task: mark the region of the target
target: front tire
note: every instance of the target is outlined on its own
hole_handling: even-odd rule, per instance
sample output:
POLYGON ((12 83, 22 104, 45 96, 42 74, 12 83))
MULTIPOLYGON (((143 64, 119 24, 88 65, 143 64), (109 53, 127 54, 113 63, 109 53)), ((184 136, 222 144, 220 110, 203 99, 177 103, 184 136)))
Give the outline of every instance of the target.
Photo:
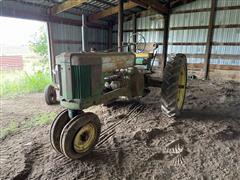
POLYGON ((163 73, 162 93, 161 96, 161 108, 163 113, 170 117, 175 117, 179 116, 183 108, 186 91, 187 81, 187 60, 185 55, 183 54, 176 54, 176 56, 171 58, 167 63, 163 73))
POLYGON ((54 120, 51 126, 50 133, 50 141, 52 146, 55 150, 56 152, 63 153, 61 152, 60 143, 60 139, 61 133, 64 127, 70 120, 69 116, 68 115, 68 110, 64 110, 58 114, 54 120))
POLYGON ((61 150, 63 154, 67 157, 71 159, 78 159, 83 157, 90 153, 93 149, 97 143, 100 135, 101 129, 101 125, 98 116, 92 113, 84 113, 84 114, 76 116, 71 121, 70 120, 64 128, 61 134, 60 140, 61 142, 61 150))

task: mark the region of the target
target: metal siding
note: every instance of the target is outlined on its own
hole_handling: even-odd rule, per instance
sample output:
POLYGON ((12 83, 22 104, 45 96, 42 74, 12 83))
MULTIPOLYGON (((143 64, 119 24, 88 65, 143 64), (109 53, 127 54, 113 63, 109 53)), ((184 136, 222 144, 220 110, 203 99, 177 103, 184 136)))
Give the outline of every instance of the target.
POLYGON ((88 39, 87 37, 88 41, 88 46, 89 48, 92 47, 96 48, 97 51, 102 50, 103 50, 107 49, 108 37, 108 31, 104 29, 90 28, 88 28, 88 34, 87 32, 88 39), (97 44, 94 44, 95 43, 97 44))
POLYGON ((193 12, 195 13, 178 14, 172 14, 170 18, 170 27, 180 27, 185 26, 183 27, 192 26, 201 26, 208 25, 209 20, 210 12, 193 12))
POLYGON ((81 41, 81 28, 80 26, 76 26, 61 24, 53 23, 53 39, 62 40, 70 40, 81 41))
POLYGON ((193 54, 204 54, 205 52, 205 46, 201 46, 193 45, 189 46, 177 45, 169 45, 168 47, 168 51, 169 55, 171 53, 178 53, 193 54))
POLYGON ((4 1, 0 1, 0 5, 1 9, 8 8, 10 8, 16 10, 20 10, 24 12, 24 11, 36 13, 41 14, 47 14, 47 8, 44 8, 40 6, 36 5, 32 5, 25 3, 18 2, 11 0, 2 0, 4 1))
POLYGON ((218 42, 240 42, 240 28, 217 28, 214 30, 214 34, 213 41, 218 42))
MULTIPOLYGON (((185 30, 170 30, 169 35, 169 41, 170 45, 168 47, 168 53, 175 53, 196 54, 204 54, 205 52, 205 46, 201 45, 171 45, 171 43, 202 43, 207 41, 207 36, 208 30, 206 29, 189 29, 185 30)), ((210 12, 193 12, 195 13, 176 14, 172 14, 170 17, 170 28, 173 27, 179 27, 200 26, 207 26, 209 20, 210 12)), ((185 5, 175 9, 174 11, 179 10, 189 10, 202 8, 206 8, 210 7, 209 2, 207 1, 202 2, 204 3, 199 3, 197 0, 196 2, 185 5)), ((202 63, 204 62, 204 58, 188 58, 188 63, 202 63)))
MULTIPOLYGON (((82 46, 81 41, 82 41, 81 32, 81 27, 79 26, 68 25, 62 24, 53 23, 53 38, 54 40, 73 41, 77 41, 81 42, 77 44, 73 44, 55 43, 54 45, 55 55, 57 55, 63 52, 79 52, 82 50, 82 46)), ((103 29, 91 28, 87 28, 86 35, 87 36, 86 41, 88 50, 92 47, 93 47, 97 50, 102 50, 107 49, 107 30, 103 29)))
POLYGON ((191 3, 177 7, 178 8, 173 9, 173 12, 179 11, 190 10, 199 9, 206 8, 210 8, 211 6, 211 1, 209 0, 198 0, 196 1, 195 1, 191 3))
MULTIPOLYGON (((176 14, 171 15, 170 22, 170 27, 177 27, 200 26, 208 26, 209 20, 210 12, 196 12, 192 13, 176 14)), ((193 29, 189 30, 171 30, 169 33, 169 43, 180 42, 207 42, 207 37, 208 29, 193 29)), ((240 42, 240 28, 215 28, 214 33, 213 42, 240 42)), ((216 13, 216 18, 215 25, 240 24, 240 17, 239 19, 240 10, 218 10, 216 13)), ((180 52, 190 54, 205 54, 205 46, 183 46, 169 45, 168 50, 169 53, 178 53, 180 52)), ((174 9, 173 12, 180 11, 207 8, 211 7, 211 0, 199 0, 192 3, 187 4, 174 9)), ((235 55, 239 55, 240 50, 240 46, 221 46, 212 46, 212 54, 235 55)), ((235 65, 240 65, 240 61, 236 60, 220 59, 211 59, 210 64, 235 65)), ((240 0, 218 0, 218 7, 232 6, 236 6, 240 5, 240 0)), ((188 58, 188 63, 203 63, 205 59, 201 58, 188 58)))
MULTIPOLYGON (((53 31, 52 33, 53 37, 52 36, 53 40, 72 41, 81 41, 81 28, 80 26, 76 26, 63 24, 52 23, 52 27, 53 31)), ((54 51, 55 55, 58 55, 62 53, 63 52, 78 52, 82 50, 82 46, 81 43, 77 44, 70 44, 58 43, 54 43, 54 51)))
MULTIPOLYGON (((224 28, 215 28, 214 33, 213 41, 222 43, 227 42, 236 42, 236 43, 240 42, 240 28, 228 28, 222 27, 224 28)), ((217 11, 216 16, 216 20, 215 24, 218 25, 239 24, 240 24, 240 20, 239 16, 240 12, 240 9, 236 9, 234 10, 221 10, 217 11)), ((233 55, 240 55, 240 46, 235 46, 213 45, 212 48, 212 54, 233 55)), ((234 60, 226 59, 215 59, 211 58, 210 64, 234 65, 240 65, 240 60, 238 59, 234 60)), ((218 0, 218 5, 219 7, 232 6, 236 6, 240 5, 240 1, 234 0, 218 0)))
POLYGON ((212 49, 212 54, 223 54, 227 55, 225 54, 234 55, 240 55, 240 46, 213 46, 212 49))
POLYGON ((150 29, 163 28, 163 17, 161 15, 157 14, 156 15, 152 15, 150 16, 137 18, 137 29, 150 29))
MULTIPOLYGON (((137 20, 137 31, 140 30, 142 31, 140 33, 145 37, 146 43, 162 43, 163 41, 163 31, 143 31, 145 29, 149 30, 150 29, 158 29, 163 28, 163 18, 161 15, 157 14, 156 15, 152 15, 145 17, 138 17, 137 20)), ((128 30, 133 31, 133 25, 132 20, 128 21, 125 21, 124 24, 123 29, 124 31, 128 30)), ((112 36, 114 45, 117 43, 117 24, 113 26, 113 30, 116 32, 113 32, 112 36)), ((124 32, 123 35, 123 41, 126 42, 127 42, 129 38, 132 34, 132 32, 124 32)), ((160 46, 158 50, 159 53, 163 52, 162 51, 162 47, 160 46)), ((124 48, 124 51, 127 51, 127 48, 124 48)), ((149 13, 151 12, 149 11, 148 11, 149 13)))
POLYGON ((240 24, 240 20, 239 16, 240 12, 240 9, 235 9, 237 10, 221 10, 217 11, 216 15, 216 19, 215 24, 218 25, 236 24, 240 24))
POLYGON ((217 3, 218 1, 217 6, 219 7, 234 6, 240 6, 240 1, 238 0, 218 0, 217 3))
POLYGON ((170 30, 169 35, 169 43, 178 42, 206 42, 207 40, 207 29, 193 29, 189 30, 170 30))

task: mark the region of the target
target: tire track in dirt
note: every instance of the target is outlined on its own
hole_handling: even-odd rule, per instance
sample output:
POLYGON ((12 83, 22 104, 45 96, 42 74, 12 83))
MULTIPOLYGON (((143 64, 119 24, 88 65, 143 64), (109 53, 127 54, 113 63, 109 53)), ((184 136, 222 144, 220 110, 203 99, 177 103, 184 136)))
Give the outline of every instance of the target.
POLYGON ((102 145, 116 133, 115 128, 120 125, 124 122, 126 122, 126 124, 128 124, 135 118, 144 110, 145 106, 145 105, 138 103, 140 102, 135 102, 137 103, 132 104, 129 109, 130 109, 126 115, 124 115, 124 118, 120 119, 116 122, 111 125, 102 131, 100 135, 99 141, 96 146, 98 149, 102 145))
POLYGON ((33 143, 34 144, 28 143, 30 144, 26 144, 24 149, 23 150, 24 156, 23 154, 24 161, 24 165, 23 169, 19 172, 18 173, 18 174, 11 179, 15 180, 23 180, 27 179, 32 172, 33 167, 34 163, 37 159, 37 156, 39 151, 42 146, 41 144, 33 143))

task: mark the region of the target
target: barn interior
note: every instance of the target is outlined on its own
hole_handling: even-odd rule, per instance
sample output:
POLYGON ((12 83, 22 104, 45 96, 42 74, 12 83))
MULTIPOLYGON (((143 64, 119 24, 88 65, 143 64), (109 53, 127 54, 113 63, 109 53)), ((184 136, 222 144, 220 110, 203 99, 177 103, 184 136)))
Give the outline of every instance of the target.
POLYGON ((98 114, 104 135, 100 142, 92 152, 78 160, 72 160, 53 150, 49 140, 51 124, 58 114, 64 110, 63 104, 46 105, 43 92, 35 92, 12 97, 0 97, 1 105, 1 133, 10 132, 0 138, 0 179, 130 179, 240 179, 240 173, 240 111, 240 0, 39 0, 1 0, 0 5, 0 16, 41 21, 47 23, 50 73, 54 87, 59 81, 55 73, 58 56, 63 53, 129 53, 136 52, 137 45, 145 53, 154 53, 156 60, 154 70, 157 76, 162 80, 164 70, 168 63, 171 55, 181 53, 185 55, 187 60, 187 81, 185 100, 181 115, 177 118, 166 116, 161 110, 161 88, 151 87, 148 95, 136 100, 114 102, 108 105, 102 104, 90 106, 83 111, 98 114), (38 123, 33 126, 28 126, 26 122, 46 120, 47 123, 38 123), (10 130, 12 119, 15 123, 14 131, 10 130), (132 47, 128 47, 130 43, 136 44, 132 47))

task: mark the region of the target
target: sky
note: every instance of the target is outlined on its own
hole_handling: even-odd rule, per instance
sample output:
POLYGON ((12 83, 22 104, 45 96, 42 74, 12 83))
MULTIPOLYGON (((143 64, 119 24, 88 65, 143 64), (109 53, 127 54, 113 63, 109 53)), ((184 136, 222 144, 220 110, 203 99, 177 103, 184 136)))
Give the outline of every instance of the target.
POLYGON ((29 20, 18 19, 14 18, 0 17, 0 45, 5 45, 10 46, 12 45, 16 46, 23 45, 27 45, 33 36, 35 32, 37 32, 40 27, 42 26, 46 26, 46 24, 44 22, 29 20))

